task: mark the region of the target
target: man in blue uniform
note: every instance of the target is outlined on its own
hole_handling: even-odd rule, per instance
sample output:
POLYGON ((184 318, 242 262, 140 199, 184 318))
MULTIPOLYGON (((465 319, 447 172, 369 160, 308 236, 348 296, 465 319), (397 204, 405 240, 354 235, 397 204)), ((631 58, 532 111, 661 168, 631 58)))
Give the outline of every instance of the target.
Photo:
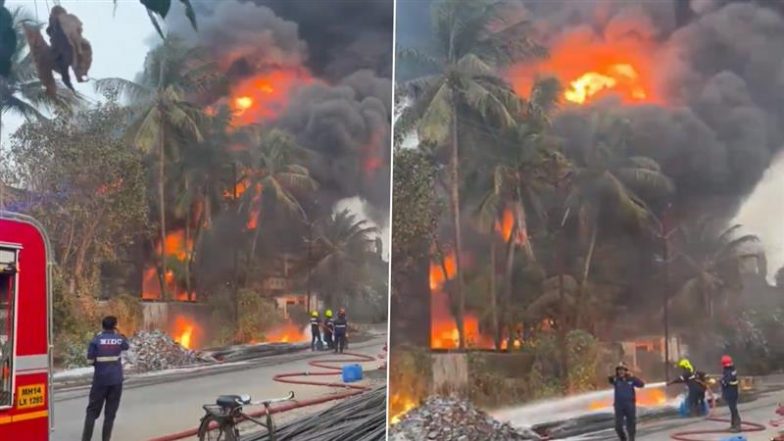
POLYGON ((102 324, 103 331, 97 335, 89 344, 87 358, 89 363, 94 366, 94 375, 87 408, 82 441, 91 441, 95 422, 104 408, 104 420, 102 434, 102 441, 110 441, 114 421, 120 402, 122 392, 123 374, 121 359, 121 353, 129 349, 129 344, 126 338, 117 331, 117 317, 108 316, 103 319, 102 324))
POLYGON ((723 369, 723 373, 721 381, 722 395, 728 406, 731 414, 731 424, 730 431, 737 433, 741 431, 741 421, 737 406, 739 398, 739 383, 736 370, 732 359, 729 355, 725 355, 721 358, 721 362, 723 369))
POLYGON ((644 388, 644 382, 638 378, 631 375, 626 365, 622 361, 616 368, 615 375, 609 377, 609 382, 614 388, 614 397, 615 429, 618 436, 621 441, 634 441, 636 433, 636 388, 644 388))
POLYGON ((321 336, 321 322, 318 311, 313 310, 311 313, 310 323, 312 336, 311 345, 312 351, 321 350, 323 343, 321 336))
POLYGON ((334 330, 334 341, 335 347, 334 349, 336 353, 343 353, 346 346, 347 340, 347 334, 348 326, 346 316, 346 312, 344 308, 341 308, 338 314, 338 318, 334 322, 333 326, 334 330))

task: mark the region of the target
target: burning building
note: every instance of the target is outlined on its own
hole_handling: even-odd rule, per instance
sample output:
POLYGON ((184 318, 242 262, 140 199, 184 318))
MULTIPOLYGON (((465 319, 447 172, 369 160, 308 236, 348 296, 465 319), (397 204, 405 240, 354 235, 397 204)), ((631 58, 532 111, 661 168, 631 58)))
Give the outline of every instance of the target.
MULTIPOLYGON (((216 164, 207 174, 222 175, 207 185, 221 187, 223 199, 206 196, 190 202, 186 215, 168 208, 165 240, 147 244, 141 276, 141 298, 149 303, 174 302, 169 315, 171 331, 187 346, 202 340, 200 317, 178 313, 181 302, 206 302, 214 291, 251 289, 276 301, 286 317, 293 309, 313 306, 306 293, 317 293, 308 287, 300 268, 308 253, 302 243, 309 231, 306 220, 289 216, 269 201, 270 195, 281 190, 268 182, 270 170, 275 164, 258 162, 278 160, 259 157, 258 146, 276 143, 301 147, 303 151, 282 153, 297 157, 316 189, 306 197, 292 190, 299 211, 311 219, 325 218, 342 200, 357 198, 360 212, 366 213, 381 229, 387 226, 389 205, 391 77, 393 1, 364 1, 365 14, 357 14, 357 5, 341 3, 318 6, 309 1, 231 0, 194 4, 200 22, 197 33, 184 18, 171 13, 167 23, 170 33, 203 50, 204 56, 212 58, 225 82, 200 92, 193 98, 208 115, 229 115, 229 148, 192 147, 216 164), (346 28, 345 17, 354 17, 354 26, 346 28), (216 149, 227 158, 212 158, 216 149), (254 271, 237 269, 255 265, 254 271), (264 253, 266 257, 261 262, 255 257, 264 253), (350 15, 340 12, 350 7, 350 15), (165 261, 165 274, 159 269, 165 261), (270 134, 271 138, 255 139, 270 134)), ((293 332, 282 329, 270 333, 297 339, 293 332)), ((173 195, 183 190, 173 186, 165 190, 173 195)), ((147 314, 158 318, 160 311, 147 314)), ((151 311, 161 307, 147 306, 151 311)))

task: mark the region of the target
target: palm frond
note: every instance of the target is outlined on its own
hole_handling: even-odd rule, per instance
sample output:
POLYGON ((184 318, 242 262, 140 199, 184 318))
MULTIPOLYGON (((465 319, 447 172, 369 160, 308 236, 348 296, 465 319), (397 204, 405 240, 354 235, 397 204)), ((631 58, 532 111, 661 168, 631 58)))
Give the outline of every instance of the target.
POLYGON ((657 172, 661 172, 661 167, 659 163, 655 160, 651 158, 643 156, 634 156, 627 159, 630 164, 638 168, 649 170, 657 172))
POLYGON ((441 70, 443 62, 427 53, 413 48, 405 48, 397 51, 397 62, 408 62, 423 68, 432 70, 435 69, 441 70))
POLYGON ((162 129, 162 116, 157 105, 147 111, 140 119, 133 136, 133 144, 146 153, 152 151, 159 141, 159 136, 162 129))
POLYGON ((418 134, 423 142, 436 145, 442 144, 450 137, 450 126, 453 116, 453 94, 448 84, 443 83, 428 105, 426 110, 417 125, 418 134))
POLYGON ((674 184, 670 178, 660 172, 646 168, 641 168, 623 167, 616 171, 619 178, 627 185, 653 193, 660 195, 665 195, 672 194, 675 189, 674 184))
POLYGON ((122 78, 106 78, 96 80, 94 84, 95 90, 100 93, 111 93, 116 92, 127 97, 127 98, 133 102, 139 102, 148 100, 154 95, 154 90, 144 85, 122 78))

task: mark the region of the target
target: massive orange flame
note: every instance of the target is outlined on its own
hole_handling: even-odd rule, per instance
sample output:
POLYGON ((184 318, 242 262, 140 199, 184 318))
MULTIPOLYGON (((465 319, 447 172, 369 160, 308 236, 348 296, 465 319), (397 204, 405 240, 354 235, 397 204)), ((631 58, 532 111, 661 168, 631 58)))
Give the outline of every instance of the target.
MULTIPOLYGON (((193 248, 193 242, 191 238, 186 243, 184 231, 175 231, 167 234, 164 244, 163 250, 167 258, 174 258, 180 262, 185 262, 188 260, 193 248)), ((156 267, 153 265, 148 265, 143 274, 142 289, 142 299, 147 300, 161 300, 161 295, 160 284, 158 280, 156 267)), ((173 270, 168 270, 164 276, 164 280, 168 292, 173 294, 174 299, 178 301, 187 301, 196 297, 194 292, 189 296, 188 292, 182 287, 177 286, 173 270)), ((161 245, 157 244, 156 248, 156 252, 159 256, 161 252, 161 245)))
MULTIPOLYGON (((430 270, 431 306, 431 348, 438 349, 455 349, 459 347, 459 334, 455 320, 449 308, 450 302, 448 294, 443 291, 444 284, 455 276, 457 267, 454 252, 444 256, 443 266, 440 261, 431 263, 430 270)), ((481 334, 479 327, 479 321, 476 315, 470 312, 465 314, 463 321, 464 325, 464 334, 467 347, 490 349, 495 347, 492 337, 481 334)))
POLYGON ((522 96, 527 96, 534 79, 538 75, 549 75, 557 77, 561 82, 563 89, 563 99, 574 104, 586 104, 600 98, 612 95, 617 97, 627 104, 644 103, 659 103, 652 74, 652 54, 654 50, 650 44, 638 40, 626 39, 622 40, 603 37, 597 38, 594 34, 581 31, 575 31, 563 37, 552 45, 549 57, 541 62, 518 64, 509 71, 509 78, 516 92, 522 96))
POLYGON ((202 334, 202 330, 195 321, 188 317, 181 315, 177 315, 171 326, 170 333, 173 339, 182 346, 189 349, 198 348, 202 334))
POLYGON ((279 69, 257 74, 240 82, 232 89, 229 105, 234 114, 233 122, 237 125, 245 125, 254 124, 278 116, 287 106, 292 92, 297 86, 310 83, 312 79, 308 73, 301 69, 279 69))

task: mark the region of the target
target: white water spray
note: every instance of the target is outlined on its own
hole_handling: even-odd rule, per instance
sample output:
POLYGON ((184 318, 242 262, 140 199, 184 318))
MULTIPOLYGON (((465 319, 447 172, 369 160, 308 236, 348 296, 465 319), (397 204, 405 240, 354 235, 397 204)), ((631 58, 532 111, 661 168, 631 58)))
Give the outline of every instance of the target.
MULTIPOLYGON (((548 399, 520 406, 502 409, 491 412, 492 416, 500 421, 508 423, 516 427, 527 428, 539 424, 548 423, 576 418, 591 414, 606 413, 612 409, 613 389, 597 391, 559 398, 548 399), (592 404, 597 402, 609 403, 605 408, 592 408, 592 404)), ((649 408, 675 407, 680 403, 678 398, 670 400, 661 406, 650 406, 649 408)), ((663 389, 666 385, 665 381, 646 385, 646 389, 663 389)))

